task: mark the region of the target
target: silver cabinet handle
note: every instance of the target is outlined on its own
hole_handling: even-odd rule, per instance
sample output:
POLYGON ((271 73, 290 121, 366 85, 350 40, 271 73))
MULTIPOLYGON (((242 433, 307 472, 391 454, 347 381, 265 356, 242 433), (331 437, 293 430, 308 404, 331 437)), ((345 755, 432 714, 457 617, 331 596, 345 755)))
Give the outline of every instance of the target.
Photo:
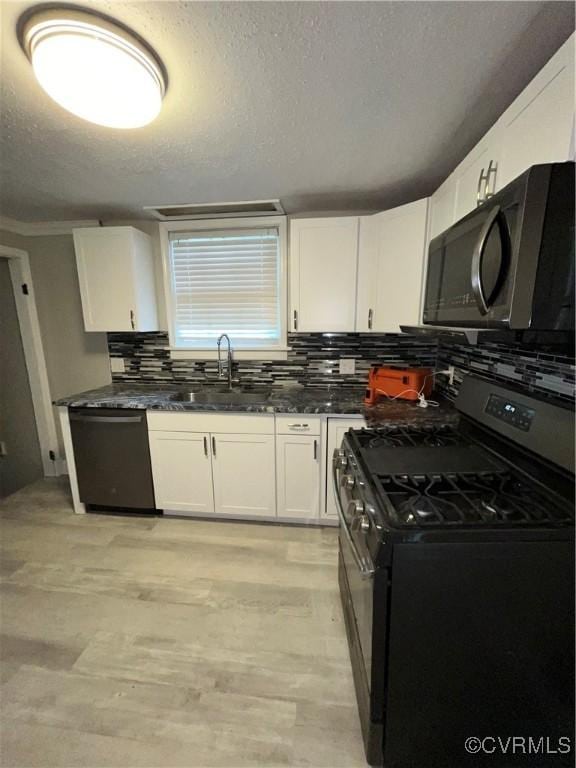
POLYGON ((293 313, 293 320, 294 330, 298 330, 298 314, 297 310, 294 310, 293 313))
POLYGON ((315 438, 314 440, 313 445, 313 455, 315 462, 317 459, 317 454, 318 442, 315 438))
POLYGON ((213 455, 215 458, 216 454, 216 441, 214 436, 212 436, 212 449, 213 455))
POLYGON ((204 452, 206 457, 208 456, 208 440, 206 436, 203 437, 204 448, 204 452))
POLYGON ((480 172, 477 189, 477 206, 481 205, 485 200, 486 185, 488 181, 488 174, 484 172, 484 168, 482 168, 480 172), (482 192, 482 184, 484 184, 484 192, 482 192))
POLYGON ((132 330, 136 329, 135 328, 135 315, 134 310, 130 310, 130 321, 132 330))
POLYGON ((368 330, 372 330, 373 324, 373 310, 371 307, 368 312, 368 330))
POLYGON ((306 430, 310 428, 309 424, 307 423, 296 423, 292 424, 289 424, 288 427, 290 429, 306 430))
POLYGON ((351 535, 342 507, 339 495, 338 483, 339 453, 337 448, 334 454, 332 472, 333 484, 336 506, 342 530, 351 550, 353 558, 360 572, 362 578, 369 578, 373 575, 375 570, 373 563, 369 560, 364 560, 360 554, 351 535))
POLYGON ((496 179, 498 164, 492 160, 490 160, 487 171, 486 176, 486 185, 485 189, 484 200, 488 200, 490 198, 495 194, 496 184, 496 179), (493 182, 490 188, 490 180, 493 175, 493 182))

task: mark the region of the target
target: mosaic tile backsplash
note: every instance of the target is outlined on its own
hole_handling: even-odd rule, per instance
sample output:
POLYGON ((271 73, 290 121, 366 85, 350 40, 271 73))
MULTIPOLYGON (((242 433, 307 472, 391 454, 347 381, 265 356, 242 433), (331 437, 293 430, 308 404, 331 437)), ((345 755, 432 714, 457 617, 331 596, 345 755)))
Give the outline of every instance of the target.
POLYGON ((552 348, 534 348, 518 345, 509 345, 480 341, 478 346, 447 344, 440 344, 438 348, 437 366, 441 369, 453 364, 456 368, 454 385, 450 387, 443 377, 439 377, 439 389, 452 400, 456 396, 463 377, 467 374, 472 373, 506 385, 512 385, 534 395, 574 403, 576 374, 574 354, 560 354, 552 348))
MULTIPOLYGON (((434 366, 437 346, 435 341, 402 334, 288 334, 289 353, 287 361, 234 361, 234 375, 246 384, 276 385, 289 384, 303 384, 307 386, 325 386, 332 384, 348 387, 363 387, 367 381, 368 371, 372 365, 415 366, 434 366), (356 370, 354 375, 340 375, 338 362, 341 357, 356 359, 356 370)), ((217 370, 217 361, 171 360, 167 333, 109 333, 108 342, 110 357, 124 357, 125 373, 113 373, 113 381, 169 382, 174 383, 197 383, 215 377, 217 370)))
MULTIPOLYGON (((454 364, 457 376, 451 387, 443 376, 437 377, 437 388, 450 399, 455 399, 463 377, 470 373, 515 386, 538 395, 569 402, 574 400, 576 373, 574 356, 544 348, 536 349, 519 345, 481 342, 476 346, 438 343, 432 339, 402 334, 289 334, 288 341, 291 348, 287 361, 238 361, 234 363, 234 375, 246 384, 262 385, 303 384, 307 386, 338 385, 344 387, 364 387, 370 365, 447 367, 454 364), (341 357, 356 358, 356 372, 352 375, 340 375, 338 362, 341 357)), ((109 333, 108 340, 110 357, 124 357, 126 372, 113 374, 113 381, 135 382, 198 383, 216 375, 216 361, 191 361, 170 359, 168 336, 164 333, 109 333)))

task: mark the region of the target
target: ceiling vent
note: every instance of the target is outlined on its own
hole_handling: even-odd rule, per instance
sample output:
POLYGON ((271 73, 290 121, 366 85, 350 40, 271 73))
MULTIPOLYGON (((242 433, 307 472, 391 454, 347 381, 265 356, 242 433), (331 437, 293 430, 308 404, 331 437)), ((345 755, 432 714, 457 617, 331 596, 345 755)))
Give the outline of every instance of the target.
POLYGON ((227 218, 257 216, 281 215, 285 213, 280 200, 266 200, 264 201, 255 201, 224 203, 212 203, 158 206, 145 206, 144 209, 163 221, 177 220, 227 218))

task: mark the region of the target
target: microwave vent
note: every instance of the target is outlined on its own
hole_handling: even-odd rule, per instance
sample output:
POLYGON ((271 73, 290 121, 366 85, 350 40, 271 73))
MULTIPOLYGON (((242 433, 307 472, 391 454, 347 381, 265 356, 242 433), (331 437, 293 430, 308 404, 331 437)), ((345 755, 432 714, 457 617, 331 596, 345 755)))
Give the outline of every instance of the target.
POLYGON ((144 206, 145 210, 162 220, 207 219, 243 217, 255 216, 284 215, 284 210, 280 200, 266 200, 262 201, 251 201, 220 203, 210 203, 175 205, 144 206))

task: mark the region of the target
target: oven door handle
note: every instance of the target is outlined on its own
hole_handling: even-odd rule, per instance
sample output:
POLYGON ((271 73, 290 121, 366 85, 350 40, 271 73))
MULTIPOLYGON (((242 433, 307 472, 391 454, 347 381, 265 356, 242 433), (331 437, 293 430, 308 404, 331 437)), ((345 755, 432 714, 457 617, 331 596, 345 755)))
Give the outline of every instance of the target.
POLYGON ((480 315, 486 315, 489 311, 489 305, 484 292, 484 288, 482 282, 482 265, 488 237, 500 213, 500 208, 497 204, 489 213, 481 229, 472 255, 471 270, 471 279, 472 289, 480 315))
POLYGON ((337 511, 340 523, 356 564, 360 572, 362 578, 368 579, 373 576, 375 569, 371 561, 366 561, 360 554, 351 535, 343 510, 339 494, 338 479, 338 452, 335 450, 333 461, 332 472, 333 486, 337 511))

